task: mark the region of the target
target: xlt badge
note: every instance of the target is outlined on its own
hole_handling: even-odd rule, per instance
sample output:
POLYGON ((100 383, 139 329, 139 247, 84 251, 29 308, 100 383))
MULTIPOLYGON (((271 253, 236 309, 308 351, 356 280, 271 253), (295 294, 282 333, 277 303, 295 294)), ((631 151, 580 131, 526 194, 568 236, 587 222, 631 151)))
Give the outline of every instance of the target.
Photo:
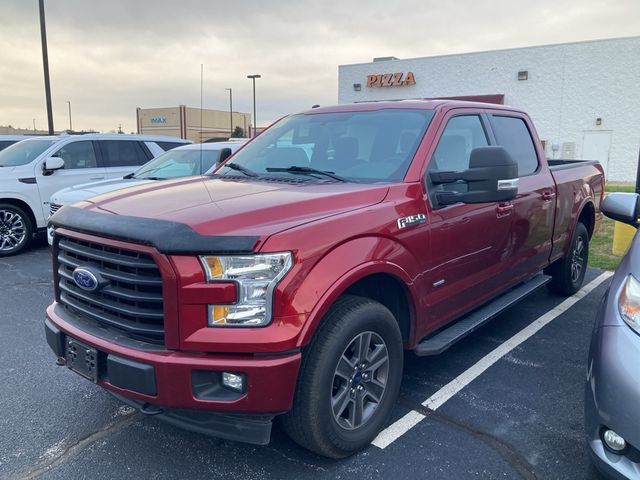
POLYGON ((421 224, 426 222, 426 214, 415 214, 409 216, 397 219, 397 224, 399 229, 402 229, 416 225, 421 224))

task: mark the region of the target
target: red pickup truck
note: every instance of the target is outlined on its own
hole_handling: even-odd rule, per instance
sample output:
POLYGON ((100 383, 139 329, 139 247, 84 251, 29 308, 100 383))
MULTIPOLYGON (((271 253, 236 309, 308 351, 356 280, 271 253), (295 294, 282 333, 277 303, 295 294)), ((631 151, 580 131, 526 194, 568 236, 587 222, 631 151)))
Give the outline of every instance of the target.
POLYGON ((50 221, 56 232, 53 247, 55 301, 47 308, 46 337, 58 361, 148 414, 197 431, 258 444, 268 443, 273 419, 278 415, 286 432, 302 446, 329 457, 344 457, 366 446, 386 424, 399 392, 405 349, 420 355, 435 355, 545 283, 555 292, 571 295, 581 287, 587 263, 589 241, 599 220, 604 181, 602 169, 596 162, 547 161, 531 120, 524 112, 509 107, 458 101, 437 100, 360 103, 315 109, 280 120, 241 149, 210 176, 176 180, 117 191, 61 209, 50 221))

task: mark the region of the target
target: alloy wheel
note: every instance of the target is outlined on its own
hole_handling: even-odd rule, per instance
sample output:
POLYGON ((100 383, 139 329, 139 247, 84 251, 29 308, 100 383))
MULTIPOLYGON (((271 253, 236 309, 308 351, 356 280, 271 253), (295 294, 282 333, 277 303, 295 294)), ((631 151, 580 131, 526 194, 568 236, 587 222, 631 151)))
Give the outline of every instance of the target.
POLYGON ((25 241, 27 233, 27 229, 24 218, 14 211, 2 209, 4 210, 0 210, 0 252, 9 252, 14 250, 25 241))
POLYGON ((576 241, 572 254, 571 269, 571 280, 573 283, 577 282, 580 278, 584 267, 585 259, 585 243, 583 237, 579 236, 576 241))
POLYGON ((382 337, 374 332, 368 331, 359 334, 351 340, 341 356, 334 371, 333 384, 331 395, 331 407, 334 419, 343 429, 352 430, 359 428, 370 420, 381 401, 387 386, 389 370, 389 352, 386 344, 382 337))

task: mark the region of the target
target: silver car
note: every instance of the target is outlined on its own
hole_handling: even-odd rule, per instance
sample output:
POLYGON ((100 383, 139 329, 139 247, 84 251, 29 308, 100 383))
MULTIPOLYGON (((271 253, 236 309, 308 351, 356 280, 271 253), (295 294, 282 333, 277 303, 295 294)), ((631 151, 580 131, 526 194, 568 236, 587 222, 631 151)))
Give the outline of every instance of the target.
MULTIPOLYGON (((595 466, 607 477, 625 479, 640 479, 640 235, 636 234, 627 253, 616 270, 609 288, 600 304, 592 336, 587 368, 587 379, 585 393, 585 425, 590 455, 595 466)), ((640 196, 634 193, 612 193, 607 196, 601 205, 602 212, 608 217, 637 227, 640 214, 640 196)))

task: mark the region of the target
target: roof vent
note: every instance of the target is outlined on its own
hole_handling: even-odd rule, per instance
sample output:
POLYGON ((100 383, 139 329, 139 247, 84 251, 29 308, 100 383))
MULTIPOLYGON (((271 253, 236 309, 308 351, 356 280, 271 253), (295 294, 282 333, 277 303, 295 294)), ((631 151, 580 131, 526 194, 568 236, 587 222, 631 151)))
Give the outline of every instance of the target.
POLYGON ((388 56, 386 57, 377 57, 373 58, 373 62, 378 62, 389 61, 398 60, 400 59, 394 56, 388 56))

